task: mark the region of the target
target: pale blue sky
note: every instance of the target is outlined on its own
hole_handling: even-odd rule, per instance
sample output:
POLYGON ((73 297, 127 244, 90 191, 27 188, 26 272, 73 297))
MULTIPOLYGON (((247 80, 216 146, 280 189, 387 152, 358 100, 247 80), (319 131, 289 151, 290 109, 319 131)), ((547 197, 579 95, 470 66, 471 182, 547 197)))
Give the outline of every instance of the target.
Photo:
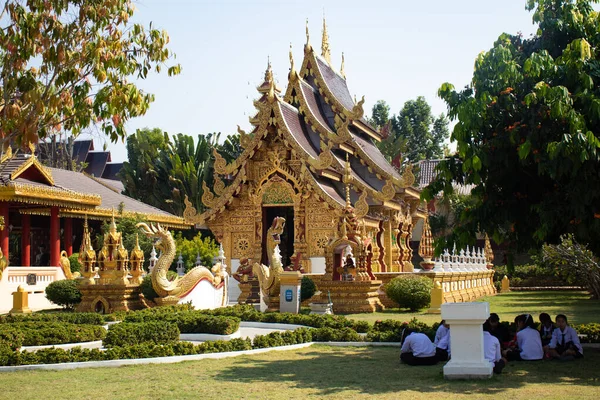
MULTIPOLYGON (((135 19, 167 30, 170 36, 170 47, 177 55, 177 61, 183 66, 180 76, 154 75, 139 84, 143 89, 156 95, 156 99, 145 116, 130 121, 127 126, 128 133, 144 127, 157 127, 173 134, 180 132, 195 136, 199 133, 220 132, 224 134, 236 132, 236 125, 249 130, 248 118, 255 112, 251 101, 258 96, 255 88, 262 80, 269 55, 276 80, 284 88, 289 70, 288 50, 291 42, 296 65, 301 64, 305 39, 305 20, 309 20, 310 40, 313 47, 320 49, 323 9, 327 22, 333 65, 339 70, 341 52, 345 53, 345 70, 350 91, 359 98, 364 94, 366 112, 380 98, 390 103, 393 113, 398 113, 405 101, 424 95, 437 115, 446 111, 445 105, 436 95, 441 83, 450 82, 459 87, 468 84, 472 76, 474 61, 479 52, 490 49, 501 32, 530 34, 536 30, 531 21, 531 14, 525 10, 525 0, 510 0, 332 1, 245 1, 139 0, 135 19)), ((124 161, 127 157, 124 143, 109 144, 114 161, 124 161)))

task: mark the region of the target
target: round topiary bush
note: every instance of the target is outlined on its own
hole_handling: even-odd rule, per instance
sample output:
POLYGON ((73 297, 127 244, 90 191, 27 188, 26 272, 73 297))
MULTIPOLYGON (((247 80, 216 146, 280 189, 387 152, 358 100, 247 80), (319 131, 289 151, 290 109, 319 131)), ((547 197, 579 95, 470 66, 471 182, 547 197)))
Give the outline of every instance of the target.
POLYGON ((79 254, 77 253, 73 253, 69 258, 70 264, 70 268, 72 273, 79 272, 81 271, 81 265, 78 260, 79 254))
MULTIPOLYGON (((147 274, 144 278, 140 286, 142 293, 146 299, 153 301, 158 296, 157 294, 152 286, 151 275, 147 274)), ((177 272, 171 271, 167 271, 167 280, 171 281, 175 280, 178 276, 177 272)))
POLYGON ((422 308, 429 306, 431 299, 430 293, 433 286, 432 282, 428 277, 412 276, 400 276, 393 279, 387 284, 386 284, 384 289, 388 298, 397 303, 402 308, 407 308, 412 311, 416 311, 422 308))
POLYGON ((45 292, 48 300, 53 303, 64 307, 71 310, 75 305, 80 304, 82 295, 77 286, 77 282, 73 280, 61 280, 50 283, 46 288, 45 292))
POLYGON ((317 289, 317 288, 313 280, 307 276, 303 276, 301 282, 301 292, 300 296, 302 301, 309 299, 316 293, 317 289))

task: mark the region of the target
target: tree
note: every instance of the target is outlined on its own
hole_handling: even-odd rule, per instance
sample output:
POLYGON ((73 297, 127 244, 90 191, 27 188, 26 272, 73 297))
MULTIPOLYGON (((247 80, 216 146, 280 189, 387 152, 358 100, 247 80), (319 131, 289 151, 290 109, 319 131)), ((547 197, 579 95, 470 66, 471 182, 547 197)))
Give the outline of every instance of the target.
MULTIPOLYGON (((98 0, 94 1, 74 0, 7 0, 0 10, 0 116, 2 120, 0 135, 4 149, 11 143, 24 146, 63 130, 76 135, 83 129, 95 124, 113 141, 125 136, 124 124, 129 119, 146 113, 154 96, 141 90, 129 79, 144 79, 152 69, 159 73, 173 54, 166 47, 169 40, 167 33, 153 28, 145 29, 142 25, 129 23, 135 8, 130 0, 98 0)), ((180 73, 180 65, 168 66, 168 75, 180 73)))
POLYGON ((423 193, 423 198, 430 199, 442 190, 445 196, 452 194, 452 182, 474 185, 471 206, 462 212, 459 225, 447 239, 447 247, 456 241, 460 246, 474 242, 477 231, 489 232, 497 243, 505 243, 511 251, 521 251, 536 247, 546 241, 556 243, 563 233, 572 233, 579 242, 590 243, 590 249, 597 253, 600 248, 597 238, 600 234, 600 158, 598 133, 600 126, 600 70, 598 13, 592 9, 593 0, 528 0, 527 9, 533 12, 533 21, 539 25, 538 33, 525 40, 521 35, 502 34, 491 49, 477 57, 473 79, 470 85, 458 92, 449 82, 442 85, 438 94, 447 102, 450 118, 458 120, 451 137, 457 144, 457 154, 440 163, 438 177, 423 193))
POLYGON ((38 158, 42 164, 54 168, 58 168, 67 170, 80 172, 87 166, 87 162, 80 162, 73 157, 74 143, 74 137, 70 135, 55 134, 50 137, 46 141, 39 143, 36 149, 38 158))
POLYGON ((424 97, 420 96, 415 100, 407 101, 397 116, 389 117, 389 106, 383 101, 379 100, 373 108, 370 122, 383 131, 386 138, 377 144, 379 148, 389 161, 398 166, 405 161, 412 163, 425 159, 434 159, 441 158, 444 154, 444 141, 449 137, 448 120, 443 114, 436 118, 431 114, 431 108, 424 97))

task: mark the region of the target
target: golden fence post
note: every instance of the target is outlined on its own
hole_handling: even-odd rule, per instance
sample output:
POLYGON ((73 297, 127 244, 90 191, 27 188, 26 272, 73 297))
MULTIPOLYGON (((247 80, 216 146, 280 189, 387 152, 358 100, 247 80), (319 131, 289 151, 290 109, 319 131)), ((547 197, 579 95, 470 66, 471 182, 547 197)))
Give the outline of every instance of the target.
POLYGON ((436 280, 432 289, 431 290, 431 302, 430 307, 426 313, 433 314, 441 314, 441 306, 444 301, 443 298, 443 289, 441 283, 437 280, 436 280))
POLYGON ((10 313, 31 313, 31 309, 28 306, 28 293, 20 284, 16 292, 12 292, 13 298, 13 307, 10 311, 10 313))
POLYGON ((509 292, 510 290, 510 283, 509 278, 505 275, 502 280, 501 283, 501 292, 509 292))

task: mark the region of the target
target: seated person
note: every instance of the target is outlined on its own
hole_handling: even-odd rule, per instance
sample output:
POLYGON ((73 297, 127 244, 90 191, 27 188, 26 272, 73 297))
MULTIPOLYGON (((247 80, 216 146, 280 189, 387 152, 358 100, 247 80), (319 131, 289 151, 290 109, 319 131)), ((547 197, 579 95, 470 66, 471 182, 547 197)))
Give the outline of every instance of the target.
POLYGON ((519 316, 515 319, 517 326, 517 346, 505 351, 504 356, 510 361, 530 361, 543 359, 544 355, 544 351, 542 345, 540 336, 538 331, 534 329, 534 321, 530 314, 524 314, 519 316))
POLYGON ((436 347, 425 334, 416 332, 410 328, 405 328, 402 333, 402 340, 401 354, 400 358, 402 362, 412 366, 419 365, 433 365, 437 363, 438 359, 436 355, 436 347))
POLYGON ((556 328, 549 314, 545 313, 541 313, 539 316, 540 324, 539 330, 543 346, 547 346, 550 342, 552 337, 552 333, 556 328))
POLYGON ((495 313, 491 313, 487 321, 489 322, 490 328, 490 334, 496 337, 504 348, 506 348, 511 340, 510 332, 506 326, 500 323, 499 315, 495 313))
POLYGON ((446 324, 445 320, 442 320, 441 323, 438 328, 434 339, 434 344, 437 345, 440 340, 448 333, 449 329, 449 325, 447 324, 446 324))
POLYGON ((507 361, 501 354, 501 348, 499 340, 495 337, 490 334, 491 325, 487 321, 483 325, 484 353, 484 358, 494 364, 494 373, 499 374, 501 373, 507 361))
POLYGON ((568 325, 567 318, 565 315, 561 314, 556 317, 557 328, 553 332, 552 338, 549 344, 545 348, 546 353, 548 358, 558 358, 566 360, 583 357, 583 351, 577 332, 573 328, 568 325))
POLYGON ((437 340, 437 333, 436 338, 437 343, 435 343, 436 347, 436 356, 439 361, 448 361, 450 358, 450 338, 451 340, 450 334, 450 330, 448 325, 446 325, 445 333, 444 336, 437 340))

